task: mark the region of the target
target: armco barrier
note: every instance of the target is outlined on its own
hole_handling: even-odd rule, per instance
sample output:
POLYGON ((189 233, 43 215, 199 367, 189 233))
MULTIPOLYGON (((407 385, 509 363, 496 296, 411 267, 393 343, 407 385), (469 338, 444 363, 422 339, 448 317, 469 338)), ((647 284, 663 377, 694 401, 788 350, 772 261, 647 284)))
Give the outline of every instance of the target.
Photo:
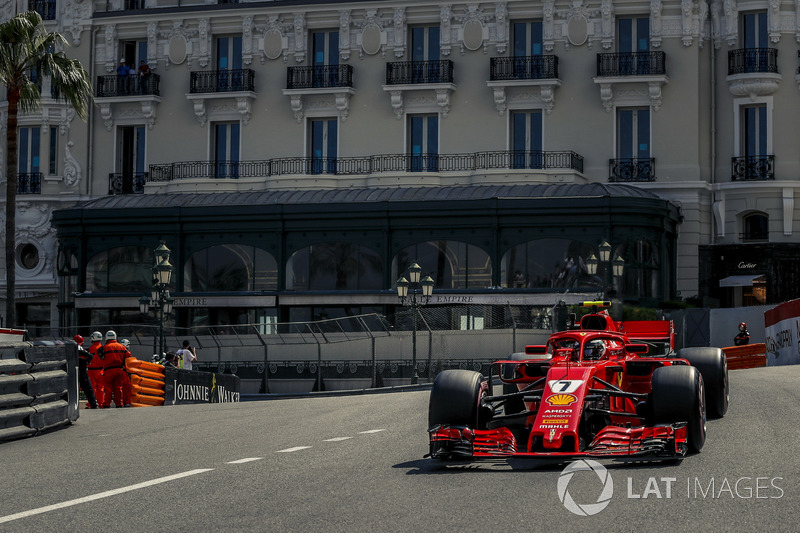
POLYGON ((728 364, 728 368, 732 370, 762 367, 766 366, 766 347, 765 343, 758 343, 746 345, 721 348, 726 355, 728 364))
POLYGON ((38 434, 47 430, 72 423, 78 418, 77 346, 73 344, 42 345, 25 342, 10 342, 0 346, 0 441, 10 440, 38 434))
POLYGON ((132 406, 137 407, 145 407, 162 405, 164 403, 165 387, 164 367, 157 364, 140 360, 133 357, 128 357, 125 362, 125 369, 130 374, 132 406))

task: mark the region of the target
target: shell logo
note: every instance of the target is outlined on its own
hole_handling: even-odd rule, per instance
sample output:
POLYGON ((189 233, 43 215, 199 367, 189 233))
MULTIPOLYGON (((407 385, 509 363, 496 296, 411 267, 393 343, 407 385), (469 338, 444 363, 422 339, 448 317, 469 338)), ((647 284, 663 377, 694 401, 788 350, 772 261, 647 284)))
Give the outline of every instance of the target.
POLYGON ((545 401, 552 406, 567 406, 572 404, 577 401, 577 397, 571 394, 555 394, 548 397, 545 401))

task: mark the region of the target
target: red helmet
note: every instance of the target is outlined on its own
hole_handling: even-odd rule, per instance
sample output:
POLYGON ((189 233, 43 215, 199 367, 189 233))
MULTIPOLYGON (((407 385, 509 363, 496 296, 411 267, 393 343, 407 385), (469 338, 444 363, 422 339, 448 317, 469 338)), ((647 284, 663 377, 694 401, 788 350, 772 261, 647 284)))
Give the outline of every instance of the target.
POLYGON ((73 339, 77 344, 82 345, 84 342, 84 338, 80 335, 75 335, 73 338, 73 339))
POLYGON ((739 329, 745 329, 747 328, 747 324, 745 322, 741 322, 739 325, 739 329))

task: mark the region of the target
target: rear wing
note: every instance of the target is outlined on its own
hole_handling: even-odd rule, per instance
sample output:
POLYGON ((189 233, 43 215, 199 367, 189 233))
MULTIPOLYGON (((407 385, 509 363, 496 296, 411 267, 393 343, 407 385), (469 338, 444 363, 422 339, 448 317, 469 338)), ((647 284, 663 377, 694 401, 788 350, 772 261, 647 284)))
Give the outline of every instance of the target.
POLYGON ((625 321, 619 323, 620 331, 624 333, 632 343, 642 343, 650 345, 650 349, 646 355, 648 356, 667 355, 674 350, 674 323, 670 320, 659 320, 657 321, 625 321))

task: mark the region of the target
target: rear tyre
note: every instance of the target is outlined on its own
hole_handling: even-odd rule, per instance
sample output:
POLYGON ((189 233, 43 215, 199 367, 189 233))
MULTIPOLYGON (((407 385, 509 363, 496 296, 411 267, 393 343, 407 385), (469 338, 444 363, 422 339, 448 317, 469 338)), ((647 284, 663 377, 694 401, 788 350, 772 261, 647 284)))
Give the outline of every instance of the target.
POLYGON ((719 348, 707 347, 696 347, 680 349, 676 357, 685 359, 693 366, 697 368, 702 375, 706 392, 707 407, 709 415, 714 418, 722 418, 727 412, 729 401, 729 387, 727 359, 723 351, 719 348))
POLYGON ((651 400, 652 416, 656 424, 687 422, 687 440, 690 451, 699 452, 703 447, 706 437, 706 418, 705 395, 702 375, 696 367, 679 365, 660 367, 653 372, 651 380, 652 387, 651 400))
POLYGON ((432 386, 429 403, 429 411, 428 422, 429 428, 441 424, 459 426, 467 426, 478 429, 485 427, 485 421, 479 420, 481 411, 480 402, 485 390, 483 386, 483 375, 477 372, 459 369, 445 370, 438 374, 432 386))

